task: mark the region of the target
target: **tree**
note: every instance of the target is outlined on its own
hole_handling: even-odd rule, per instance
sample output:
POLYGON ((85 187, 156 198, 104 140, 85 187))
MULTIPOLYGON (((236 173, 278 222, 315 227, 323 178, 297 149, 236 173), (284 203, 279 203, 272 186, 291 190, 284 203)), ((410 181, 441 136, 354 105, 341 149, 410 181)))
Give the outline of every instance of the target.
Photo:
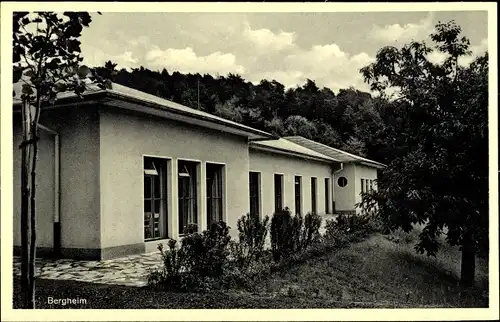
MULTIPOLYGON (((38 124, 42 107, 46 104, 53 104, 59 92, 72 91, 81 96, 86 89, 85 81, 90 71, 89 67, 79 65, 82 61, 79 38, 84 27, 88 27, 91 22, 91 16, 85 12, 65 12, 61 14, 50 12, 14 12, 13 17, 13 83, 22 82, 22 91, 21 95, 22 109, 23 140, 20 147, 22 151, 21 186, 21 238, 22 242, 21 289, 24 308, 35 308, 35 269, 36 247, 36 171, 38 147, 38 124)), ((90 77, 101 87, 105 88, 109 83, 99 76, 94 75, 90 77)))
POLYGON ((384 94, 387 89, 396 90, 392 104, 397 105, 401 114, 401 121, 388 140, 393 146, 394 159, 382 173, 378 183, 379 189, 372 195, 362 199, 366 207, 378 202, 381 216, 386 219, 391 228, 401 227, 405 231, 411 230, 414 223, 425 224, 415 250, 435 257, 439 247, 438 236, 445 233, 448 244, 459 246, 462 252, 460 284, 465 290, 474 285, 475 258, 478 251, 487 249, 488 229, 488 139, 487 130, 488 94, 488 57, 487 53, 468 66, 460 66, 461 57, 470 55, 468 38, 460 37, 461 28, 452 21, 447 23, 439 22, 431 36, 436 50, 446 57, 441 63, 432 63, 428 58, 433 49, 422 42, 411 42, 400 49, 393 47, 382 48, 377 54, 376 61, 361 70, 371 88, 384 94))
POLYGON ((364 142, 359 139, 358 138, 353 136, 354 137, 350 137, 342 146, 342 149, 350 153, 364 157, 365 155, 366 157, 365 150, 365 146, 364 142))
POLYGON ((285 134, 288 136, 301 136, 306 138, 311 139, 316 135, 317 130, 314 123, 310 121, 306 118, 302 116, 297 115, 293 115, 288 117, 285 121, 285 134))
POLYGON ((220 103, 216 104, 214 114, 223 118, 237 122, 242 122, 243 120, 242 112, 240 107, 236 105, 235 101, 237 100, 234 98, 222 103, 220 103))

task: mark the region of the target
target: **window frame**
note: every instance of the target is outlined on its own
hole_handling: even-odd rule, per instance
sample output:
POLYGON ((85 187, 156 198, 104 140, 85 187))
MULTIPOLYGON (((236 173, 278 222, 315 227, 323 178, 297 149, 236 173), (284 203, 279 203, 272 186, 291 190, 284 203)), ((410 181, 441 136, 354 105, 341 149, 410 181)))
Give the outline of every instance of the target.
POLYGON ((347 187, 349 181, 348 180, 345 176, 342 176, 338 177, 336 181, 337 185, 341 188, 343 188, 347 187), (340 185, 340 181, 341 179, 345 179, 346 182, 345 185, 341 186, 343 185, 340 185))
POLYGON ((169 191, 168 187, 169 167, 168 165, 171 160, 170 158, 146 155, 142 155, 142 176, 143 188, 142 193, 143 207, 143 236, 144 242, 165 239, 169 238, 168 227, 168 223, 169 191), (149 197, 146 197, 146 178, 151 178, 149 191, 150 191, 149 197), (155 206, 157 201, 159 202, 158 217, 158 223, 155 222, 156 216, 155 206), (150 212, 149 210, 150 217, 146 219, 146 206, 149 202, 150 212), (155 197, 155 180, 158 184, 159 196, 155 197), (154 170, 146 168, 148 160, 152 163, 154 170), (150 233, 152 237, 148 238, 146 234, 147 226, 150 226, 150 233), (158 226, 158 235, 155 234, 156 223, 158 226), (146 226, 146 221, 150 222, 146 226))
POLYGON ((225 176, 226 166, 224 163, 210 162, 205 162, 205 184, 206 214, 207 226, 210 227, 211 223, 211 217, 215 215, 210 212, 212 211, 211 202, 216 199, 217 206, 219 209, 219 213, 214 216, 218 217, 215 222, 226 220, 225 219, 225 181, 226 183, 225 176), (219 177, 215 193, 218 196, 210 196, 208 191, 213 192, 212 188, 214 187, 209 188, 208 180, 209 168, 213 168, 216 170, 210 173, 215 173, 219 177))
POLYGON ((295 209, 295 214, 299 214, 302 215, 302 195, 303 197, 302 188, 302 176, 298 175, 294 175, 294 189, 295 209), (297 185, 297 181, 298 183, 298 188, 297 185))
POLYGON ((331 187, 330 182, 330 178, 326 177, 324 179, 325 197, 325 213, 328 214, 330 213, 330 201, 331 193, 330 191, 331 187))
POLYGON ((176 166, 177 186, 177 205, 178 235, 183 236, 184 227, 191 223, 196 224, 198 232, 200 229, 200 207, 199 203, 200 193, 200 177, 201 161, 197 160, 178 158, 176 166), (194 188, 189 188, 190 192, 190 196, 180 196, 184 195, 181 191, 181 178, 187 178, 184 176, 180 176, 179 170, 182 164, 185 166, 186 164, 192 167, 193 176, 190 175, 189 183, 194 185, 194 188), (189 202, 194 203, 191 205, 192 213, 191 215, 195 222, 189 222, 189 212, 186 218, 188 222, 184 223, 183 213, 185 201, 188 202, 187 208, 189 209, 189 202))
POLYGON ((274 211, 276 212, 284 209, 284 185, 285 175, 282 173, 274 173, 273 176, 274 196, 274 211), (280 193, 278 196, 276 182, 277 182, 277 178, 280 178, 279 183, 280 181, 280 193), (280 207, 278 207, 278 204, 280 204, 280 207))
POLYGON ((250 208, 249 212, 253 215, 253 208, 257 209, 256 210, 256 214, 261 217, 261 172, 257 171, 249 171, 249 194, 250 208), (253 182, 251 178, 253 174, 254 175, 256 180, 255 184, 257 186, 252 189, 252 184, 253 182), (252 193, 255 192, 255 194, 252 193))
POLYGON ((311 185, 311 212, 314 214, 318 214, 317 195, 318 195, 317 182, 317 177, 311 177, 310 183, 311 185))

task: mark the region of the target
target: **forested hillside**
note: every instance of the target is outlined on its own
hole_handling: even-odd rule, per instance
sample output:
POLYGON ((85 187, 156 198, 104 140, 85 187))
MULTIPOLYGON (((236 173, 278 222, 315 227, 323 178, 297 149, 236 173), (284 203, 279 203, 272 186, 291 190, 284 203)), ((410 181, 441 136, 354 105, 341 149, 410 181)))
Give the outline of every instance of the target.
MULTIPOLYGON (((194 74, 183 74, 176 71, 170 72, 165 69, 161 71, 153 71, 142 67, 129 71, 123 69, 114 73, 111 77, 114 82, 194 108, 202 110, 259 129, 282 136, 299 135, 337 148, 382 162, 388 162, 391 158, 385 151, 385 143, 382 138, 384 132, 394 121, 388 102, 352 88, 343 89, 336 94, 328 88, 319 88, 312 79, 301 86, 285 89, 284 85, 274 80, 262 80, 257 86, 237 75, 218 76, 194 74)), ((111 61, 105 66, 97 68, 98 73, 102 73, 116 66, 111 61)))

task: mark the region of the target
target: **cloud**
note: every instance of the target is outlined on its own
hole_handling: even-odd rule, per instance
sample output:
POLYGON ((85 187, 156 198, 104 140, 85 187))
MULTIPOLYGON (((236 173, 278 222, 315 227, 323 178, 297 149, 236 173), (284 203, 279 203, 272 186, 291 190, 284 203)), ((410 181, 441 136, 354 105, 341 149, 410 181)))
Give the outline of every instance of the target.
POLYGON ((278 70, 276 71, 255 72, 248 75, 247 78, 254 84, 258 84, 261 80, 265 79, 269 81, 275 80, 281 83, 287 88, 295 87, 297 85, 304 82, 308 78, 304 76, 304 73, 298 70, 278 70))
POLYGON ((286 49, 291 48, 295 46, 294 41, 296 36, 294 32, 289 32, 281 31, 278 33, 274 33, 268 29, 252 29, 248 23, 249 22, 245 22, 243 30, 243 37, 247 40, 251 42, 259 51, 280 51, 286 49))
POLYGON ((133 39, 129 39, 128 42, 131 46, 144 46, 149 45, 149 37, 145 36, 140 36, 140 37, 133 39))
POLYGON ((488 49, 488 39, 484 38, 478 45, 470 46, 470 50, 472 54, 469 56, 463 56, 458 59, 458 64, 465 67, 472 63, 476 57, 483 55, 488 49))
POLYGON ((319 86, 327 86, 334 90, 351 86, 366 89, 367 87, 363 82, 359 69, 374 61, 374 58, 363 52, 353 55, 343 51, 337 44, 328 44, 326 45, 316 45, 311 47, 311 49, 291 54, 285 57, 285 64, 286 68, 295 69, 302 71, 304 76, 310 79, 316 80, 319 86))
POLYGON ((359 69, 374 61, 374 58, 363 52, 352 55, 342 50, 338 45, 334 44, 316 45, 306 50, 296 47, 294 51, 284 56, 279 67, 274 70, 269 70, 261 71, 248 69, 245 77, 255 84, 260 82, 263 79, 280 81, 286 88, 292 88, 298 85, 304 84, 307 79, 314 80, 318 87, 328 87, 335 91, 353 86, 361 90, 368 90, 369 88, 363 81, 359 69))
MULTIPOLYGON (((485 37, 479 44, 470 46, 469 49, 471 51, 471 55, 463 56, 459 57, 458 64, 463 67, 467 67, 475 58, 484 54, 488 49, 488 41, 485 37)), ((427 55, 427 59, 431 62, 435 64, 441 64, 450 56, 447 54, 435 49, 433 52, 427 55)))
POLYGON ((217 73, 222 74, 235 73, 242 74, 245 72, 245 68, 241 65, 237 65, 235 55, 228 53, 222 53, 218 51, 205 56, 197 56, 193 48, 189 47, 182 49, 169 48, 165 50, 160 49, 160 48, 156 46, 147 53, 145 58, 151 66, 173 70, 183 73, 217 73))
POLYGON ((90 66, 90 67, 103 66, 106 61, 110 60, 117 64, 117 69, 126 68, 124 69, 136 68, 140 66, 140 60, 134 57, 134 55, 131 51, 127 51, 123 53, 114 55, 109 54, 98 48, 86 46, 82 46, 82 56, 84 57, 83 64, 90 66))
POLYGON ((434 14, 430 13, 428 16, 421 20, 417 23, 410 23, 402 25, 398 24, 387 25, 383 26, 375 25, 372 28, 370 35, 376 40, 387 42, 402 42, 426 38, 432 31, 434 27, 433 24, 433 20, 434 14))

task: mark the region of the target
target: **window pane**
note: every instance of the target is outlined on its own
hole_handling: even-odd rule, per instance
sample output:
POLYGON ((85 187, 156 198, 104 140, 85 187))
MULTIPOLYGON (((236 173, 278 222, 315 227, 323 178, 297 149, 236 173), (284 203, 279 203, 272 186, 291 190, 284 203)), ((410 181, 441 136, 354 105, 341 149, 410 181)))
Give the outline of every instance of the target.
POLYGON ((281 210, 283 208, 282 201, 282 175, 277 174, 276 173, 274 177, 275 191, 275 211, 281 210))
POLYGON ((151 208, 151 200, 149 199, 145 199, 144 202, 144 212, 149 213, 150 213, 152 209, 151 208))
POLYGON ((311 199, 312 211, 313 213, 317 213, 317 204, 316 206, 317 199, 316 192, 317 188, 316 186, 317 182, 316 178, 311 178, 311 199))
POLYGON ((154 211, 157 215, 158 214, 160 213, 161 205, 161 200, 159 199, 155 200, 154 201, 154 211))
POLYGON ((330 213, 330 207, 329 209, 330 203, 330 194, 329 179, 327 178, 325 178, 325 211, 327 214, 330 213))
POLYGON ((152 177, 150 176, 144 176, 144 198, 151 198, 151 187, 152 177))
POLYGON ((161 197, 160 182, 161 184, 160 178, 158 177, 154 177, 153 180, 153 185, 154 189, 153 194, 154 197, 161 197))
POLYGON ((299 177, 295 177, 295 210, 296 214, 301 214, 301 178, 299 177))

